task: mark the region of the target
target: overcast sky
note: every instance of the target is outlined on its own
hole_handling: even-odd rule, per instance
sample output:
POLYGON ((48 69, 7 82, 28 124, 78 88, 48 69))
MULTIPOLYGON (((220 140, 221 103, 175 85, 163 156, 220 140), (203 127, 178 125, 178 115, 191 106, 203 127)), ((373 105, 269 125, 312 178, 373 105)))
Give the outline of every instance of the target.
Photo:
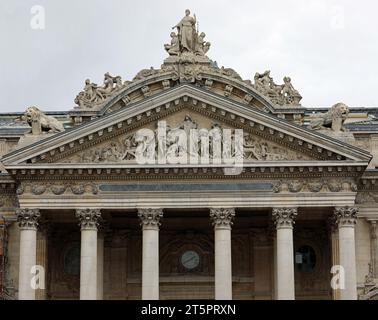
POLYGON ((221 66, 233 68, 245 79, 253 79, 253 74, 269 69, 276 83, 281 83, 284 76, 290 76, 295 87, 303 96, 302 105, 307 106, 330 106, 340 100, 351 106, 378 106, 378 18, 378 2, 374 0, 287 0, 283 1, 271 0, 258 1, 244 0, 189 1, 171 0, 150 1, 144 0, 70 0, 58 1, 0 0, 0 112, 23 111, 27 106, 35 105, 44 110, 68 110, 73 107, 76 94, 83 88, 86 77, 98 84, 102 83, 104 73, 108 71, 113 75, 121 75, 124 81, 132 78, 139 70, 152 66, 158 69, 166 55, 162 45, 169 42, 171 29, 183 16, 187 7, 197 15, 200 31, 204 31, 212 45, 207 55, 221 66), (34 5, 41 5, 45 11, 45 29, 33 29, 38 22, 31 10, 34 5))

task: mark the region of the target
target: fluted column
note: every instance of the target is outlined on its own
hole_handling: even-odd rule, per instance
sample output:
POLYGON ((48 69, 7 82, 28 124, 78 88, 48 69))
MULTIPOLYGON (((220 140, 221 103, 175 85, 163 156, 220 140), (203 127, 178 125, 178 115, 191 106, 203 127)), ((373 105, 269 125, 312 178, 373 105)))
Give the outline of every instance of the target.
POLYGON ((162 209, 138 209, 138 215, 142 229, 143 234, 142 239, 143 243, 142 256, 142 300, 159 300, 159 228, 161 224, 160 221, 163 215, 162 209))
POLYGON ((356 300, 357 298, 356 264, 355 243, 355 226, 357 218, 358 209, 354 207, 337 207, 334 212, 338 226, 339 234, 339 255, 340 265, 344 268, 345 284, 345 288, 341 288, 340 293, 340 300, 356 300))
POLYGON ((231 208, 212 208, 210 211, 210 216, 214 227, 215 249, 215 300, 232 300, 232 273, 231 238, 231 228, 233 223, 232 221, 235 215, 235 209, 231 208))
POLYGON ((277 289, 276 291, 277 295, 276 300, 295 300, 294 266, 293 231, 294 220, 297 215, 297 208, 274 208, 272 213, 273 221, 275 222, 276 230, 276 246, 277 280, 276 279, 277 289))
POLYGON ((97 232, 98 222, 101 217, 100 209, 78 209, 76 212, 76 216, 79 220, 81 229, 81 245, 80 268, 80 300, 97 300, 97 232))
POLYGON ((38 225, 38 221, 40 217, 40 213, 38 209, 18 209, 16 213, 20 229, 20 252, 19 275, 18 296, 19 300, 35 300, 35 289, 32 285, 32 269, 36 264, 37 229, 38 225))

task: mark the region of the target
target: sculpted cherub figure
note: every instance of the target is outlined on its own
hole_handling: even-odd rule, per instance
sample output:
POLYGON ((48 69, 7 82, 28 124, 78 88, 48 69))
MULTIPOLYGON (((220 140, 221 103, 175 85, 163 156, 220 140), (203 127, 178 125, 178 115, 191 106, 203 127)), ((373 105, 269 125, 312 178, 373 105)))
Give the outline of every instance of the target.
POLYGON ((205 55, 209 49, 210 47, 210 42, 206 42, 204 39, 206 35, 204 32, 201 32, 199 36, 197 37, 196 52, 197 55, 205 55))
POLYGON ((175 32, 171 32, 170 37, 171 35, 171 44, 165 44, 164 47, 166 51, 167 51, 169 55, 178 55, 180 51, 179 44, 179 39, 175 32))

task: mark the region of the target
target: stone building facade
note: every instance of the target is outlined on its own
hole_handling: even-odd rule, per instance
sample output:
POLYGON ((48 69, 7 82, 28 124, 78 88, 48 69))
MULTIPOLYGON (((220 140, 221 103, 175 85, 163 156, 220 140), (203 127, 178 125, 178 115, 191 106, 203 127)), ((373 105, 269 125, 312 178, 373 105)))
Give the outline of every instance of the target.
POLYGON ((300 104, 302 97, 287 76, 277 85, 269 72, 256 73, 252 81, 244 79, 233 69, 219 66, 207 56, 210 44, 195 27, 195 19, 187 12, 171 35, 171 43, 164 45, 168 55, 159 69, 143 69, 130 81, 105 73, 103 86, 97 86, 87 78, 83 91, 76 96, 74 109, 64 112, 43 112, 36 107, 29 107, 24 114, 0 114, 1 293, 7 299, 377 299, 378 259, 377 224, 378 178, 378 108, 349 108, 340 102, 328 109, 306 108, 300 104))

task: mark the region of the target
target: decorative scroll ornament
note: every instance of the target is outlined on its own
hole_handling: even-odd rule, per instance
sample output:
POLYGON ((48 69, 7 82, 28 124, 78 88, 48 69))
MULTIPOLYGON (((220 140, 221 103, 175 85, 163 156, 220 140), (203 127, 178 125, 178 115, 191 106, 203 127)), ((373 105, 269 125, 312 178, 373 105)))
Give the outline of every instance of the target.
POLYGON ((357 207, 336 207, 334 211, 334 214, 336 218, 337 223, 339 226, 353 226, 355 225, 357 221, 357 217, 358 209, 357 207))
POLYGON ((160 220, 163 216, 163 210, 161 209, 139 209, 138 212, 138 216, 140 220, 140 225, 144 228, 146 227, 159 228, 161 224, 160 220))
POLYGON ((214 208, 210 209, 210 217, 212 221, 212 225, 216 228, 219 228, 223 227, 230 228, 233 224, 233 220, 235 216, 235 209, 233 208, 214 208))
POLYGON ((325 113, 318 113, 311 116, 310 123, 310 128, 316 130, 331 130, 337 132, 346 131, 346 128, 344 127, 344 123, 348 116, 349 112, 349 108, 343 103, 338 103, 333 105, 329 111, 325 113))
POLYGON ((300 101, 302 97, 296 89, 292 85, 290 77, 283 77, 284 84, 280 85, 275 84, 272 77, 270 75, 270 71, 268 70, 261 74, 256 72, 254 79, 254 88, 266 96, 269 97, 272 102, 279 105, 293 105, 300 106, 300 101))
POLYGON ((79 220, 79 224, 81 228, 81 230, 90 229, 95 229, 97 230, 98 225, 101 218, 101 213, 100 209, 77 209, 76 212, 76 216, 79 220))
POLYGON ((17 217, 17 220, 21 229, 29 229, 36 230, 38 226, 38 222, 40 217, 40 214, 39 209, 28 209, 20 208, 22 209, 17 209, 16 213, 17 217))
POLYGON ((297 208, 273 208, 272 217, 274 222, 276 226, 276 228, 286 228, 284 227, 292 228, 295 223, 295 219, 298 213, 297 212, 297 208))

